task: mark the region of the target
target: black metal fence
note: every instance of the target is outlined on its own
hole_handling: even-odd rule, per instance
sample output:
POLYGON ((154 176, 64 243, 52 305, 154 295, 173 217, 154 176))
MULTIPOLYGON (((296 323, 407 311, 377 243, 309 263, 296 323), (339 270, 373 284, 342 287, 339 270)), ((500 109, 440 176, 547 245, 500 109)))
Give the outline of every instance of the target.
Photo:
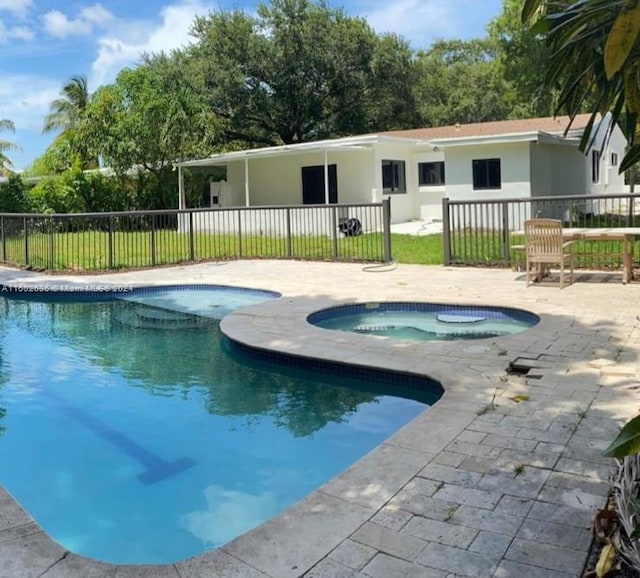
MULTIPOLYGON (((443 234, 444 260, 446 265, 456 264, 477 265, 483 264, 508 266, 521 263, 523 259, 524 233, 524 221, 531 218, 559 218, 566 227, 585 228, 640 227, 640 199, 632 194, 595 196, 561 196, 496 200, 456 201, 443 198, 443 234)), ((599 246, 586 248, 577 251, 578 266, 601 268, 620 267, 622 260, 622 251, 615 241, 600 241, 599 246)), ((636 243, 636 260, 640 249, 640 243, 636 243)))
POLYGON ((382 262, 391 262, 389 202, 375 204, 345 205, 283 206, 71 214, 0 214, 0 258, 3 263, 36 269, 55 271, 94 271, 144 267, 210 260, 254 258, 382 262))

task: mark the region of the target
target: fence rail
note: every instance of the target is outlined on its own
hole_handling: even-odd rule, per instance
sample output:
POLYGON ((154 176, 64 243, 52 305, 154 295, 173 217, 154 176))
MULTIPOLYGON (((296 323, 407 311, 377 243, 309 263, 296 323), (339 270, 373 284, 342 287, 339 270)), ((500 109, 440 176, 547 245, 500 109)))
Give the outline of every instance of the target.
MULTIPOLYGON (((443 199, 443 241, 445 265, 459 264, 474 265, 482 264, 510 266, 522 262, 523 252, 517 248, 524 245, 524 221, 531 218, 559 218, 566 227, 587 228, 640 227, 640 199, 632 194, 595 196, 564 196, 470 201, 453 201, 447 198, 443 199)), ((579 243, 577 249, 577 265, 589 268, 616 268, 622 265, 622 250, 617 241, 600 241, 596 246, 584 247, 579 243)), ((640 243, 636 243, 634 260, 639 259, 640 243)))
POLYGON ((391 262, 389 202, 376 204, 346 205, 282 206, 70 214, 0 214, 0 260, 6 264, 52 271, 94 271, 144 267, 210 260, 257 258, 379 262, 391 262), (349 229, 344 225, 349 219, 357 221, 358 227, 349 229))

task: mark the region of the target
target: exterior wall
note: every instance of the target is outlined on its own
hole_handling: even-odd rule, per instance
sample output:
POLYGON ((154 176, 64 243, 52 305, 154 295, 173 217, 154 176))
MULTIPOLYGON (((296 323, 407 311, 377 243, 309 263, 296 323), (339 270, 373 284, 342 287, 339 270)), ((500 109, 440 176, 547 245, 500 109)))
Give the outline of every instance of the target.
POLYGON ((344 218, 354 218, 360 221, 363 233, 383 231, 384 227, 382 207, 367 203, 362 205, 348 206, 306 207, 302 206, 258 208, 228 208, 194 212, 191 218, 188 214, 179 214, 178 219, 178 230, 182 233, 189 233, 192 221, 194 231, 214 232, 218 234, 234 234, 243 236, 296 237, 321 236, 333 238, 339 238, 344 236, 338 228, 344 218))
POLYGON ((542 190, 534 196, 554 196, 587 194, 589 191, 587 177, 590 176, 590 168, 587 157, 576 147, 553 145, 537 145, 547 148, 550 156, 551 164, 551 185, 548 191, 542 190))
POLYGON ((425 162, 440 162, 445 161, 445 182, 448 177, 448 169, 445 159, 445 155, 443 151, 437 150, 438 151, 423 152, 417 153, 413 156, 411 169, 415 174, 417 190, 417 204, 419 212, 419 218, 427 222, 442 221, 442 199, 447 196, 447 190, 446 185, 428 186, 419 186, 418 165, 425 162))
POLYGON ((553 183, 553 158, 554 147, 551 145, 535 143, 534 142, 530 144, 530 174, 531 178, 530 187, 530 193, 532 197, 551 195, 554 188, 553 183))
POLYGON ((379 178, 373 195, 381 199, 389 198, 391 202, 391 223, 399 223, 420 218, 420 207, 418 201, 418 180, 417 165, 414 158, 415 146, 411 143, 406 144, 402 143, 398 144, 383 143, 377 146, 375 166, 379 178), (382 190, 382 160, 405 161, 405 175, 406 193, 385 194, 382 190))
POLYGON ((602 164, 600 173, 601 177, 601 194, 618 194, 624 192, 625 186, 624 174, 619 174, 619 167, 626 151, 626 139, 619 127, 616 127, 613 132, 606 148, 604 148, 601 160, 602 164), (611 164, 611 156, 613 152, 617 157, 617 165, 611 164))
MULTIPOLYGON (((286 155, 271 157, 249 159, 249 194, 251 206, 302 205, 302 167, 324 165, 324 153, 315 152, 301 155, 286 155)), ((372 190, 375 185, 372 172, 373 156, 371 150, 329 150, 327 157, 328 164, 336 164, 337 174, 338 203, 367 203, 372 201, 372 190)), ((227 169, 228 187, 229 191, 228 198, 222 199, 222 207, 245 206, 245 165, 243 160, 229 163, 227 169)))
POLYGON ((517 143, 473 145, 447 148, 445 152, 445 163, 447 196, 452 199, 459 200, 476 200, 527 197, 531 194, 530 179, 529 141, 517 143), (501 189, 473 190, 473 184, 472 161, 476 159, 490 159, 497 158, 501 159, 501 189))

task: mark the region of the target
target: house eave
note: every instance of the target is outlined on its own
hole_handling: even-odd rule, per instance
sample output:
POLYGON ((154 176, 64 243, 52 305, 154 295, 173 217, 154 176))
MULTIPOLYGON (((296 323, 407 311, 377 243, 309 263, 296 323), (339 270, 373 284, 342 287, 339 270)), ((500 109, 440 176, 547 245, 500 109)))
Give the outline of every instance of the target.
POLYGON ((494 144, 506 144, 530 142, 541 144, 547 144, 577 146, 580 142, 579 138, 572 136, 566 137, 538 131, 532 131, 532 132, 482 136, 464 137, 437 139, 426 141, 420 141, 420 145, 442 148, 448 148, 494 144))

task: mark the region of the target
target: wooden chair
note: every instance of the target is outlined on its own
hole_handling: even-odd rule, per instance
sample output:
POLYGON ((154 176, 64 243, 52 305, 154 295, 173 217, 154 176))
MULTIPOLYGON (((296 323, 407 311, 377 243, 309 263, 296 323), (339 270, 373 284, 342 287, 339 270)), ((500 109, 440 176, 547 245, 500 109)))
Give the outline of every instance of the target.
POLYGON ((560 270, 560 290, 564 287, 565 266, 569 264, 570 272, 570 283, 573 283, 573 256, 572 245, 575 241, 564 241, 562 231, 562 221, 553 219, 531 219, 524 222, 526 242, 526 285, 529 286, 533 276, 537 281, 548 273, 548 269, 552 266, 558 266, 560 270))

